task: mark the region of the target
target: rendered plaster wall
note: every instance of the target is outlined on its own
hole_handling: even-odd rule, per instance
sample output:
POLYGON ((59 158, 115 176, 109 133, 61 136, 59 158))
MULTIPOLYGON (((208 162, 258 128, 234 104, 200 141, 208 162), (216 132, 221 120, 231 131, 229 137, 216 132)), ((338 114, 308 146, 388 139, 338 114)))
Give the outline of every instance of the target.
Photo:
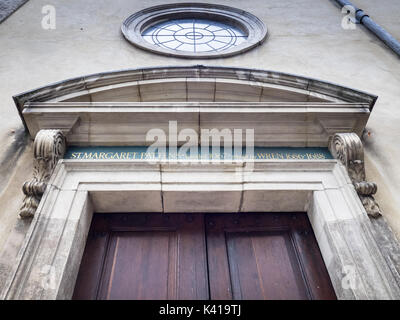
MULTIPOLYGON (((373 35, 360 25, 354 30, 345 30, 340 26, 343 15, 333 1, 292 0, 218 0, 218 4, 225 4, 246 10, 258 16, 268 27, 269 37, 263 45, 244 54, 230 58, 206 60, 189 60, 160 56, 137 49, 125 41, 120 31, 122 21, 132 13, 150 6, 165 3, 165 0, 134 1, 130 0, 70 0, 66 1, 46 0, 34 0, 28 2, 0 24, 0 234, 0 264, 4 269, 16 254, 28 225, 16 217, 23 198, 21 190, 22 182, 31 177, 32 159, 31 141, 24 135, 22 124, 12 99, 12 95, 67 78, 99 72, 130 68, 167 65, 182 65, 203 64, 268 69, 312 77, 363 90, 379 96, 367 126, 368 132, 365 136, 367 179, 378 183, 377 197, 385 216, 396 233, 400 235, 400 163, 399 123, 400 115, 399 103, 400 87, 400 59, 373 35), (56 30, 46 30, 42 28, 42 8, 46 5, 54 5, 56 12, 56 30)), ((400 40, 400 2, 396 0, 353 0, 354 4, 361 8, 400 40)), ((188 2, 179 0, 169 2, 188 2)), ((5 275, 7 270, 0 270, 5 275)))

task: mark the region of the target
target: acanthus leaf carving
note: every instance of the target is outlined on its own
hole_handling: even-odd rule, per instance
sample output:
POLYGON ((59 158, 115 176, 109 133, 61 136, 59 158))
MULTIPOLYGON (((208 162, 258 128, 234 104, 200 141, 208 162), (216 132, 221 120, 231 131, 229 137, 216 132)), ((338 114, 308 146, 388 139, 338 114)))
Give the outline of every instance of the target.
POLYGON ((19 215, 20 213, 21 218, 26 218, 33 217, 40 202, 42 196, 46 190, 47 184, 55 167, 58 162, 58 160, 63 158, 66 148, 66 140, 61 130, 50 129, 52 130, 40 130, 37 134, 35 138, 33 147, 34 153, 33 178, 30 180, 25 182, 22 189, 25 196, 19 215))
POLYGON ((333 156, 341 162, 347 169, 350 178, 368 215, 375 218, 380 216, 381 212, 378 204, 373 196, 377 191, 377 185, 373 182, 367 182, 365 172, 364 156, 363 145, 358 135, 354 133, 336 133, 330 141, 329 148, 333 156))

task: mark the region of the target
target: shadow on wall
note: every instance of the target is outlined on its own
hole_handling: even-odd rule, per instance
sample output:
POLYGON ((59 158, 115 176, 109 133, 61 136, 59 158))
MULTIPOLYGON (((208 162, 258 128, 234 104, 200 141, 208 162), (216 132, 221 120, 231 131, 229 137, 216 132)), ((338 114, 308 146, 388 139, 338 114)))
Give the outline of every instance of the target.
POLYGON ((22 126, 14 132, 14 140, 8 147, 5 151, 0 160, 0 194, 8 182, 8 180, 12 173, 14 172, 16 164, 26 147, 29 141, 29 135, 27 131, 22 126))

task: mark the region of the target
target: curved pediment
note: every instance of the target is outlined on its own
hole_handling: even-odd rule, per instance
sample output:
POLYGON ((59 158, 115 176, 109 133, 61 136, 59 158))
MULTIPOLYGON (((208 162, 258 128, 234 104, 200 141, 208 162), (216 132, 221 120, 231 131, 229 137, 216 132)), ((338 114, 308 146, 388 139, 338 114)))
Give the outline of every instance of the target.
POLYGON ((337 132, 354 132, 361 135, 377 97, 357 90, 318 80, 277 72, 252 69, 220 67, 189 66, 185 67, 163 67, 117 71, 90 75, 59 82, 14 96, 15 102, 23 121, 33 138, 40 129, 61 129, 67 136, 69 143, 80 145, 145 145, 144 136, 148 128, 164 128, 169 120, 177 120, 182 126, 196 130, 204 128, 252 128, 256 130, 255 143, 261 146, 326 146, 331 135, 337 132))
POLYGON ((143 102, 166 101, 195 101, 218 102, 226 101, 249 102, 342 102, 368 103, 371 109, 377 97, 373 95, 346 87, 331 83, 301 76, 272 71, 240 68, 201 66, 165 67, 158 67, 107 72, 94 74, 65 80, 16 95, 14 99, 20 112, 25 102, 56 102, 60 101, 101 102, 143 102))

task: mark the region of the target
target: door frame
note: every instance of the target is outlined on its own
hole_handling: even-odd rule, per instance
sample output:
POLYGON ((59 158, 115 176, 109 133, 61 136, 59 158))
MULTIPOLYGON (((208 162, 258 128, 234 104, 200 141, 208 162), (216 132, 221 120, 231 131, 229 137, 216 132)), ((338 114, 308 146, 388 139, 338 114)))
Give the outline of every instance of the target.
POLYGON ((60 160, 53 173, 17 258, 14 271, 8 279, 0 297, 4 299, 71 299, 93 213, 94 212, 199 212, 207 213, 250 212, 307 212, 322 255, 338 299, 400 299, 400 289, 377 243, 371 223, 344 167, 338 160, 256 160, 250 164, 246 162, 211 164, 196 160, 174 163, 155 161, 151 162, 139 160, 60 160))

